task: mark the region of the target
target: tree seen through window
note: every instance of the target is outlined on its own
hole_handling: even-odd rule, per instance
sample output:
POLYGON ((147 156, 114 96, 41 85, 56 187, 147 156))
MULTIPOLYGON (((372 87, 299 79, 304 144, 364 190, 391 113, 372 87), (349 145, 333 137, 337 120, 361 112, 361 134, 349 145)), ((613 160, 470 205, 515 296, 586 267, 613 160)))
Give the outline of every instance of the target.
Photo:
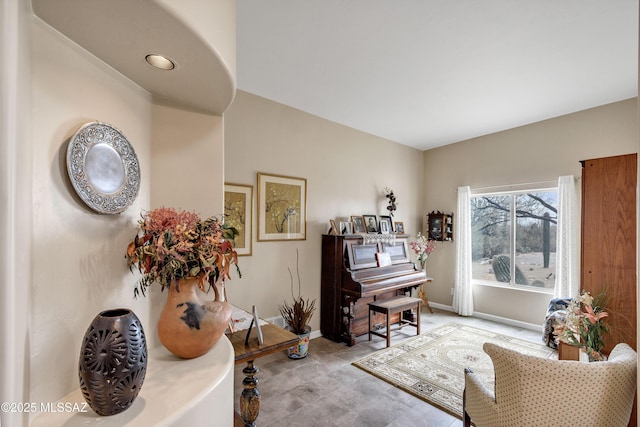
POLYGON ((499 193, 475 195, 471 197, 472 251, 472 278, 476 280, 548 288, 553 288, 555 284, 556 234, 558 216, 557 203, 557 189, 543 191, 499 193))

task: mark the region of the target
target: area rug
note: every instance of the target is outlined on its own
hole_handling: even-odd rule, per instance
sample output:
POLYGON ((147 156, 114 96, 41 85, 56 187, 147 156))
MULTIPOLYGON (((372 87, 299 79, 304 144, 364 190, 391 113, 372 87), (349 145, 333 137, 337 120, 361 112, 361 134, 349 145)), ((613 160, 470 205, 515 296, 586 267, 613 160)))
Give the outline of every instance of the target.
POLYGON ((464 368, 468 367, 481 376, 485 384, 492 390, 494 382, 493 362, 482 349, 484 342, 490 342, 527 354, 545 358, 557 359, 557 352, 543 345, 481 329, 453 323, 449 323, 430 331, 374 353, 352 364, 377 377, 438 407, 455 416, 462 418, 462 398, 464 387, 464 368))

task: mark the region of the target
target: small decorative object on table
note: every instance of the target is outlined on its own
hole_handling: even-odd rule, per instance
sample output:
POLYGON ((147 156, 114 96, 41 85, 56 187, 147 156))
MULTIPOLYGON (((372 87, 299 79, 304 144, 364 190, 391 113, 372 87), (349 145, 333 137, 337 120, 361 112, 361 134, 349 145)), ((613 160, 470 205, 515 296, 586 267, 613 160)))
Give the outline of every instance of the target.
POLYGON ((89 406, 98 414, 105 416, 118 414, 129 408, 138 395, 145 378, 147 363, 147 349, 144 331, 139 319, 131 310, 122 308, 100 312, 93 320, 84 336, 79 359, 79 375, 80 389, 89 406))
POLYGON ((286 324, 286 329, 298 335, 301 339, 296 345, 289 348, 288 353, 289 358, 294 359, 301 359, 306 357, 308 353, 309 340, 311 328, 308 324, 315 310, 315 300, 305 299, 301 297, 301 285, 298 265, 299 261, 298 249, 296 251, 296 268, 298 284, 298 293, 297 298, 293 292, 293 277, 290 269, 288 269, 291 282, 291 291, 293 300, 293 304, 291 305, 285 301, 279 308, 281 314, 286 324))
POLYGON ((230 279, 229 270, 234 263, 240 276, 240 271, 237 265, 238 256, 231 243, 236 233, 235 229, 224 225, 215 217, 202 220, 196 213, 165 208, 158 208, 143 214, 139 223, 141 235, 136 235, 128 247, 126 256, 130 267, 135 265, 143 275, 135 289, 134 296, 145 294, 148 287, 154 283, 161 284, 161 290, 168 288, 168 297, 158 323, 158 335, 163 345, 171 352, 181 358, 195 358, 207 353, 224 333, 229 324, 232 308, 226 300, 223 281, 230 279), (203 300, 199 291, 205 292, 213 288, 215 296, 213 301, 203 300))
POLYGON ((571 345, 579 347, 585 352, 589 362, 597 361, 601 361, 605 359, 601 351, 604 346, 604 336, 608 331, 608 326, 604 320, 609 315, 605 310, 607 301, 606 292, 602 292, 594 298, 589 292, 583 291, 579 296, 572 299, 567 308, 567 313, 564 321, 557 326, 554 331, 559 340, 571 345))

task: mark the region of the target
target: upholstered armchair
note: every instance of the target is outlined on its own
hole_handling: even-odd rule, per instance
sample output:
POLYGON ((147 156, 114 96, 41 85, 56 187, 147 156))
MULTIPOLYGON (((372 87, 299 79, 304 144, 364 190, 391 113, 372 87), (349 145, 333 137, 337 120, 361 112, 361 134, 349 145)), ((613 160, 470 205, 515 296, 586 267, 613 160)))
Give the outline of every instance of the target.
POLYGON ((627 344, 616 344, 607 361, 588 363, 547 359, 530 356, 486 342, 482 348, 492 358, 495 374, 495 389, 491 390, 469 369, 465 369, 465 385, 463 409, 465 427, 472 422, 478 427, 487 426, 497 427, 540 426, 627 426, 632 409, 636 387, 636 352, 627 344))

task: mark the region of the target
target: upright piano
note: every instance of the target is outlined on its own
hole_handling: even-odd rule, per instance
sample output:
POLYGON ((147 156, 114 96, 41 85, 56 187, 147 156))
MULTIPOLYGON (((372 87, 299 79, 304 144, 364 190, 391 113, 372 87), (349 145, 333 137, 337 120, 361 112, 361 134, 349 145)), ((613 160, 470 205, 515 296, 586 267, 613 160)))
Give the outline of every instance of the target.
MULTIPOLYGON (((425 272, 416 269, 414 264, 410 259, 408 251, 408 235, 322 235, 321 309, 321 333, 326 337, 338 342, 346 342, 350 347, 356 343, 356 337, 368 333, 368 303, 377 300, 381 300, 405 294, 427 281, 425 272), (379 256, 385 253, 389 256, 379 256)), ((372 313, 372 324, 384 324, 384 315, 372 313)), ((398 315, 394 316, 393 322, 398 322, 398 315)))

